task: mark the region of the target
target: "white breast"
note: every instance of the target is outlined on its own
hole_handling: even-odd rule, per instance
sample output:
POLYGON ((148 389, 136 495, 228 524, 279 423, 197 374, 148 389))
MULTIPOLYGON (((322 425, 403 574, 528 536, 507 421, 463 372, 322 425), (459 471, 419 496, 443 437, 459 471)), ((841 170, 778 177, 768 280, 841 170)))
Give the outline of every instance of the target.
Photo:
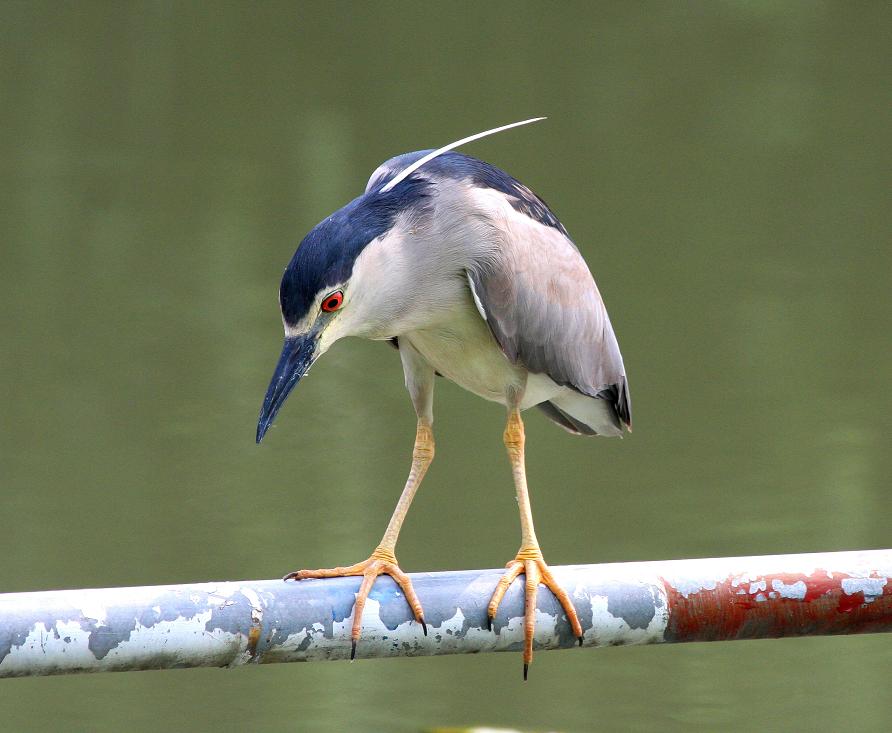
POLYGON ((408 339, 414 348, 441 374, 465 389, 485 399, 507 405, 507 394, 518 391, 523 391, 522 410, 565 391, 544 375, 530 374, 522 367, 511 364, 496 342, 472 299, 469 290, 466 299, 456 305, 437 325, 403 334, 400 339, 408 339))

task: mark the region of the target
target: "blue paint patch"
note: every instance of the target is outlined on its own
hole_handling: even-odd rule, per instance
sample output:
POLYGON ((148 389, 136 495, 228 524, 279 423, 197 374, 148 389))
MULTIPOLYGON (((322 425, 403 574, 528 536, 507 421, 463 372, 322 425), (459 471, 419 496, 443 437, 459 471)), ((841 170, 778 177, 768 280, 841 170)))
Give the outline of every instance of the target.
POLYGON ((280 306, 286 323, 296 324, 305 316, 312 305, 315 296, 320 290, 346 282, 352 273, 355 260, 368 244, 391 229, 397 216, 404 213, 423 213, 429 193, 429 182, 419 178, 410 178, 386 193, 374 189, 357 198, 315 226, 300 244, 285 271, 280 286, 280 306))
POLYGON ((598 590, 598 595, 604 595, 608 598, 607 609, 608 613, 617 618, 621 618, 631 629, 639 629, 646 630, 649 626, 656 614, 656 610, 661 604, 658 596, 650 586, 638 585, 627 583, 605 583, 603 588, 598 590))
MULTIPOLYGON (((160 613, 148 608, 142 611, 139 615, 135 614, 133 608, 128 606, 115 607, 111 606, 106 609, 106 617, 102 625, 91 623, 91 631, 88 638, 88 647, 96 660, 102 660, 121 643, 129 641, 138 624, 146 628, 151 628, 161 621, 173 622, 181 618, 192 619, 206 608, 207 594, 193 594, 199 597, 197 601, 192 597, 188 597, 182 592, 171 591, 160 593, 151 605, 159 607, 160 613)), ((83 624, 81 628, 89 628, 83 624)))

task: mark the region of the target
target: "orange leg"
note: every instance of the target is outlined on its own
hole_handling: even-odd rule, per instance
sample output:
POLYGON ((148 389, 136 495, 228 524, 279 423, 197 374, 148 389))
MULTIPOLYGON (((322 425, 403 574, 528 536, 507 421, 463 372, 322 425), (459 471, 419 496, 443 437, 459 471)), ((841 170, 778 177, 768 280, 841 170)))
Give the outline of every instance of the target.
POLYGON ((366 601, 376 578, 382 574, 389 574, 401 588, 416 619, 422 626, 425 636, 427 631, 421 604, 407 574, 400 569, 395 556, 395 547, 402 524, 414 496, 434 456, 434 441, 430 422, 422 417, 418 422, 411 470, 404 489, 383 537, 378 546, 367 560, 350 566, 316 570, 298 570, 285 576, 284 580, 352 576, 362 576, 363 580, 356 597, 351 635, 351 660, 355 658, 357 643, 361 634, 362 615, 366 601))
POLYGON ((512 408, 509 413, 504 439, 511 463, 520 514, 522 534, 521 546, 514 560, 506 564, 508 569, 499 581, 488 607, 490 625, 509 586, 521 574, 525 574, 524 646, 523 659, 525 681, 532 661, 536 603, 538 584, 543 584, 553 593, 563 608, 575 636, 582 642, 582 629, 574 606, 567 592, 557 584, 543 558, 534 529, 526 480, 524 458, 524 427, 518 408, 512 408))

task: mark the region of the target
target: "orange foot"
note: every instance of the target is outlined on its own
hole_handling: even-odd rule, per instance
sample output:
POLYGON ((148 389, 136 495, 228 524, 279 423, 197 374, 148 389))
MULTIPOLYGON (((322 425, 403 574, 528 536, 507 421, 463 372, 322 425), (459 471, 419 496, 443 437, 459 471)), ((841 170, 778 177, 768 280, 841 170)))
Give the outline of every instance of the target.
POLYGON ((567 592, 557 584, 543 558, 539 547, 526 549, 522 547, 515 559, 506 565, 507 569, 497 585, 488 607, 488 622, 490 630, 498 608, 509 586, 522 572, 525 576, 525 587, 523 677, 527 679, 529 666, 532 661, 535 624, 535 614, 538 585, 543 584, 552 592, 560 603, 575 635, 581 647, 583 640, 583 632, 574 606, 567 592))
POLYGON ((364 607, 375 580, 381 574, 389 574, 401 588, 417 622, 421 624, 425 636, 427 636, 427 627, 424 620, 422 607, 412 585, 408 575, 401 570, 392 552, 377 548, 367 560, 347 567, 313 570, 298 570, 284 576, 284 580, 300 580, 314 578, 326 578, 352 576, 362 576, 363 580, 356 597, 351 635, 351 661, 355 659, 357 643, 361 634, 361 623, 364 607))

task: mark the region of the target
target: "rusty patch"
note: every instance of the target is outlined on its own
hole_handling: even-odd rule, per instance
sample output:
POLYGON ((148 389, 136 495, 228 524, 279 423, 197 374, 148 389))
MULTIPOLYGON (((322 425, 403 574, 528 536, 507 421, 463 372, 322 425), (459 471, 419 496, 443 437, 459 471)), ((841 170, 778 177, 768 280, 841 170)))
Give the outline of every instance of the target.
POLYGON ((866 595, 862 589, 847 594, 843 585, 844 580, 864 581, 843 572, 831 572, 819 569, 809 575, 780 573, 756 576, 732 575, 715 583, 715 588, 703 588, 683 593, 662 577, 669 602, 669 619, 665 637, 667 642, 708 641, 794 636, 884 632, 892 631, 892 581, 874 573, 867 579, 882 582, 882 590, 876 595, 866 595))
POLYGON ((258 624, 257 626, 252 626, 248 635, 248 640, 247 651, 252 661, 254 660, 257 654, 257 646, 261 636, 261 628, 258 624))

